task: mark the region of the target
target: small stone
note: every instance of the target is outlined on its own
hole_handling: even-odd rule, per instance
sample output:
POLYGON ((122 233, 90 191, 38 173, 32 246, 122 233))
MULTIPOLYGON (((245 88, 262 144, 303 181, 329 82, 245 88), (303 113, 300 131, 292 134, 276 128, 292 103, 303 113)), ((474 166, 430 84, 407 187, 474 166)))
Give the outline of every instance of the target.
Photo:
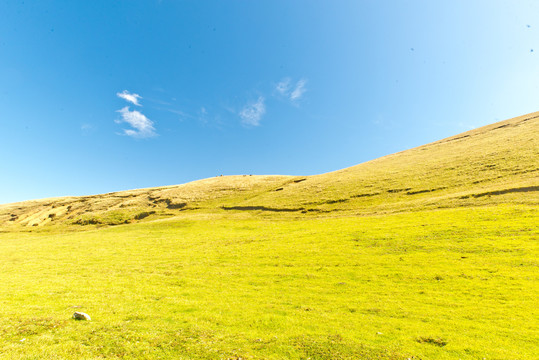
POLYGON ((81 312, 75 312, 72 317, 76 320, 85 320, 90 321, 91 319, 89 315, 85 313, 81 312))

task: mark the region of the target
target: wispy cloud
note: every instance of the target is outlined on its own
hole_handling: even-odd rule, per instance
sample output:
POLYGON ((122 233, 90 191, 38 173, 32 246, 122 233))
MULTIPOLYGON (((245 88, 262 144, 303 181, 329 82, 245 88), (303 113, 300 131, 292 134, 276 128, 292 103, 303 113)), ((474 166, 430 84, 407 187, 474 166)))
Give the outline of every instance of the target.
POLYGON ((124 91, 120 93, 115 94, 119 97, 137 106, 141 106, 141 104, 137 100, 143 98, 139 95, 134 93, 130 93, 126 90, 124 90, 124 91))
POLYGON ((80 128, 83 135, 90 135, 96 132, 97 128, 93 125, 88 123, 84 123, 80 125, 80 128))
POLYGON ((190 114, 180 110, 169 108, 160 108, 159 106, 158 110, 165 111, 179 116, 178 120, 182 121, 186 119, 193 119, 196 118, 192 115, 190 115, 190 114))
POLYGON ((291 80, 290 78, 284 78, 276 85, 276 89, 281 95, 286 96, 288 97, 290 88, 291 80))
POLYGON ((120 110, 116 111, 121 114, 122 118, 121 120, 116 120, 117 123, 127 123, 134 129, 123 129, 124 134, 136 138, 146 138, 153 137, 157 135, 155 129, 153 125, 154 123, 144 115, 136 110, 130 111, 128 105, 120 110))
POLYGON ((305 86, 307 82, 305 79, 302 79, 297 82, 295 87, 293 91, 292 91, 290 95, 290 99, 293 101, 299 100, 303 95, 306 91, 306 90, 305 86))
POLYGON ((306 79, 301 79, 294 84, 290 78, 284 78, 276 85, 275 89, 280 95, 285 97, 294 102, 300 99, 306 91, 306 87, 307 81, 306 79))
POLYGON ((241 118, 243 124, 251 126, 259 126, 261 118, 265 114, 266 110, 265 101, 264 97, 260 96, 257 101, 246 105, 240 112, 239 115, 241 118))

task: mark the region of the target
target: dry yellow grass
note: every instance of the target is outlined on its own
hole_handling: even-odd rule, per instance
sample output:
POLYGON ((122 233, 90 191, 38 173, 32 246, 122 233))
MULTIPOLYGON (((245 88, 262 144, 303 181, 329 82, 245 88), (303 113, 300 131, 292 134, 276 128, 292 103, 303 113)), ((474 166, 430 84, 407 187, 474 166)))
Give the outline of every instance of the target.
POLYGON ((301 217, 308 216, 332 216, 398 212, 408 210, 456 207, 513 202, 538 204, 539 136, 539 112, 500 122, 419 147, 387 156, 345 169, 315 176, 251 176, 247 175, 216 177, 179 185, 133 190, 90 196, 55 198, 0 205, 0 227, 39 226, 54 224, 115 224, 189 213, 247 212, 252 215, 301 217))

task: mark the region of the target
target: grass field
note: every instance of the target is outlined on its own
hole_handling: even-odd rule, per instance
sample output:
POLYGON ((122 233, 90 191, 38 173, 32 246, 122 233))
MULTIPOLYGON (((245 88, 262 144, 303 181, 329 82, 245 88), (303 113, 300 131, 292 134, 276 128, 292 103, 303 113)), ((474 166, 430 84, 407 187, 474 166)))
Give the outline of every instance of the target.
POLYGON ((537 209, 524 206, 499 206, 473 209, 438 210, 395 215, 337 219, 267 221, 223 218, 169 220, 74 233, 1 234, 0 261, 2 304, 0 312, 0 355, 7 358, 209 358, 327 359, 332 358, 403 359, 535 359, 539 345, 538 276, 537 209), (92 314, 92 322, 79 322, 68 319, 75 309, 92 314))
POLYGON ((49 199, 0 206, 0 359, 100 359, 105 358, 196 359, 537 359, 539 348, 539 245, 538 114, 534 113, 337 172, 310 177, 266 176, 240 176, 208 179, 190 184, 78 198, 49 199), (87 312, 93 321, 72 321, 73 311, 87 312))

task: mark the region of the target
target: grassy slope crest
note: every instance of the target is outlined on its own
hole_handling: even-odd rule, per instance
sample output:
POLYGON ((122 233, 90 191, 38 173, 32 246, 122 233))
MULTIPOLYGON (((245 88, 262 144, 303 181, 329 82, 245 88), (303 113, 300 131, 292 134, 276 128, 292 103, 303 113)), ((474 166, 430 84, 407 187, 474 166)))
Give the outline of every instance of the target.
POLYGON ((314 176, 221 176, 179 185, 124 191, 91 196, 53 198, 0 205, 0 228, 29 227, 55 224, 98 225, 103 224, 114 225, 186 214, 215 213, 244 213, 251 215, 300 217, 313 216, 357 215, 391 213, 400 211, 484 205, 517 200, 525 203, 536 204, 538 200, 539 181, 537 176, 539 168, 539 111, 483 127, 412 149, 390 155, 342 170, 314 176))

